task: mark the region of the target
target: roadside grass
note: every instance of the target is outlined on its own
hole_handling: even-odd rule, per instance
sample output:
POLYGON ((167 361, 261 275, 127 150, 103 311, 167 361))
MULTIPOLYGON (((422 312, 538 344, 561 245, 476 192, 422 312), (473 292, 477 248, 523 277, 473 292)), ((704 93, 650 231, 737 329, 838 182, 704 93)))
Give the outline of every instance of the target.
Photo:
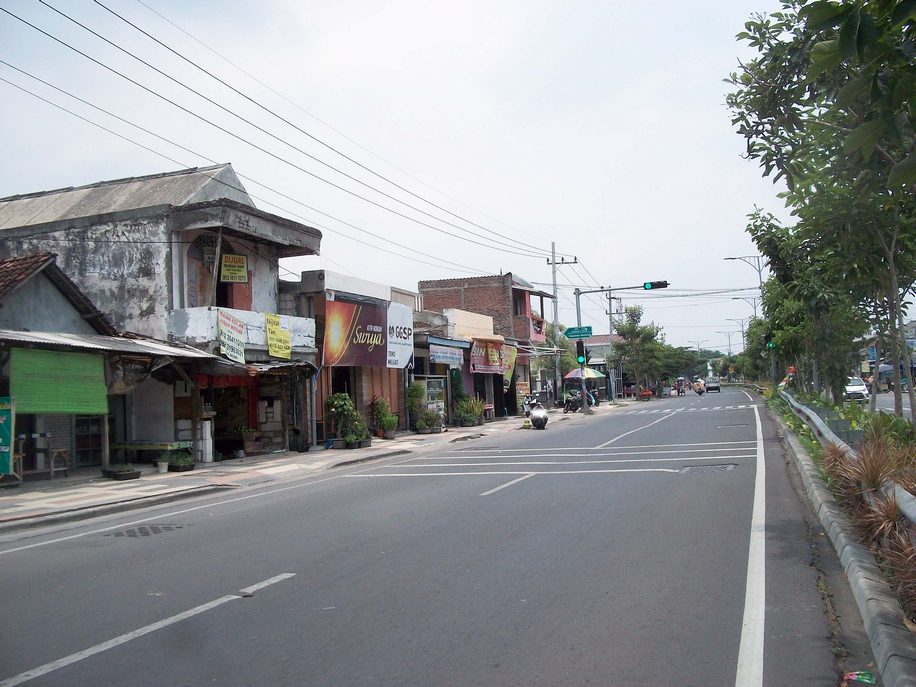
POLYGON ((916 529, 904 516, 893 493, 887 494, 881 487, 891 481, 913 494, 916 484, 916 437, 912 424, 905 419, 883 413, 868 413, 857 407, 836 409, 839 415, 850 422, 851 428, 863 430, 862 441, 855 451, 848 451, 833 443, 822 446, 804 422, 793 414, 789 406, 779 398, 767 402, 797 437, 816 465, 825 483, 853 524, 861 541, 869 547, 909 619, 916 620, 916 529))

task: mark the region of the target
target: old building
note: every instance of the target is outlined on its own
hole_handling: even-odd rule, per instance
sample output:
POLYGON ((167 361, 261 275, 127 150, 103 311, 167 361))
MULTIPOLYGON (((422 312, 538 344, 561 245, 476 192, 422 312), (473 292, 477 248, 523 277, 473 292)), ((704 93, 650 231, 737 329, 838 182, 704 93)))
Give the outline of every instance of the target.
POLYGON ((312 318, 316 321, 322 357, 314 391, 315 407, 315 438, 326 439, 332 431, 324 421, 324 404, 330 394, 347 393, 368 424, 370 403, 375 399, 385 399, 393 413, 399 416, 399 427, 406 427, 405 389, 407 382, 407 369, 412 363, 414 346, 413 327, 413 313, 420 308, 418 293, 325 270, 302 272, 300 282, 281 281, 281 311, 295 316, 312 318))
MULTIPOLYGON (((546 343, 546 322, 544 318, 544 300, 553 298, 551 294, 539 290, 523 279, 510 273, 501 275, 421 281, 418 286, 425 308, 431 310, 456 309, 489 316, 493 321, 493 335, 501 337, 505 342, 483 338, 475 338, 471 356, 471 372, 477 374, 505 374, 505 384, 493 386, 492 393, 485 399, 492 404, 497 415, 518 413, 525 394, 530 391, 530 361, 546 343)), ((479 379, 475 383, 482 391, 484 382, 479 379)))
POLYGON ((0 480, 17 482, 28 476, 52 478, 60 471, 107 463, 111 443, 124 442, 125 416, 143 397, 143 389, 152 376, 169 367, 191 370, 199 363, 215 360, 211 355, 181 344, 167 344, 135 336, 121 338, 109 321, 57 266, 54 254, 45 252, 0 260, 0 393, 4 426, 0 436, 0 480))
POLYGON ((0 259, 46 250, 57 254, 57 265, 118 329, 157 339, 187 343, 209 352, 218 352, 225 363, 201 365, 191 377, 176 376, 146 385, 143 403, 124 413, 127 439, 171 440, 177 437, 195 438, 201 446, 206 434, 212 435, 217 455, 243 448, 243 439, 258 438, 257 450, 308 447, 308 371, 317 368, 314 319, 279 316, 279 258, 317 254, 322 236, 316 229, 257 209, 229 164, 92 184, 0 199, 0 259))

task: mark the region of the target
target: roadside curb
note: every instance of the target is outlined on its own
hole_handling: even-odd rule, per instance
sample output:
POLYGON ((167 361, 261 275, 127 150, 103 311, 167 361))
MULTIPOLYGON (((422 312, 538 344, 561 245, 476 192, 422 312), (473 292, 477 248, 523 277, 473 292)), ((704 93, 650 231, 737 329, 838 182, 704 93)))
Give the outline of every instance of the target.
POLYGON ((8 533, 43 526, 86 519, 113 513, 123 512, 204 495, 238 489, 236 485, 204 485, 179 491, 150 496, 140 497, 68 510, 63 512, 38 515, 26 516, 20 519, 9 519, 0 523, 0 534, 8 533))
POLYGON ((823 483, 815 464, 792 432, 777 414, 767 409, 780 428, 784 447, 792 457, 799 472, 808 498, 835 550, 845 573, 864 624, 875 659, 885 687, 916 687, 916 638, 904 625, 904 613, 868 548, 858 542, 852 525, 833 496, 823 483))

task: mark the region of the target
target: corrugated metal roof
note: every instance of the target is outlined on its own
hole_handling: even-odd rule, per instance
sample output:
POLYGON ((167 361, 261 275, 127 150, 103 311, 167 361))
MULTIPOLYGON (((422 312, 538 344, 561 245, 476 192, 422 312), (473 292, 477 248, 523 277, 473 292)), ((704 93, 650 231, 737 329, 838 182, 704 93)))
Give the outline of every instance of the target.
POLYGON ((227 198, 251 206, 255 206, 229 163, 154 175, 99 182, 81 187, 60 189, 16 196, 0 199, 0 229, 28 226, 58 221, 158 206, 179 206, 191 203, 227 198))
POLYGON ((25 343, 55 347, 69 347, 99 351, 129 353, 151 356, 165 356, 179 358, 214 359, 218 357, 203 351, 177 343, 168 343, 146 338, 127 338, 97 335, 82 335, 69 333, 20 331, 12 330, 0 330, 0 341, 25 343))

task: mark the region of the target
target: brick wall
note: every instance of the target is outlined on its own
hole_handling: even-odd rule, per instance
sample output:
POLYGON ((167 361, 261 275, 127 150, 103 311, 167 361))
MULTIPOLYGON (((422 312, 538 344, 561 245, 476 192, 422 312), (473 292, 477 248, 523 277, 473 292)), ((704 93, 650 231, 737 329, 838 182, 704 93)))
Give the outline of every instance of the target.
POLYGON ((507 275, 475 278, 428 281, 419 282, 419 290, 423 297, 424 307, 429 310, 440 311, 447 308, 455 308, 489 316, 494 319, 494 333, 509 337, 514 336, 512 305, 511 275, 507 275))

